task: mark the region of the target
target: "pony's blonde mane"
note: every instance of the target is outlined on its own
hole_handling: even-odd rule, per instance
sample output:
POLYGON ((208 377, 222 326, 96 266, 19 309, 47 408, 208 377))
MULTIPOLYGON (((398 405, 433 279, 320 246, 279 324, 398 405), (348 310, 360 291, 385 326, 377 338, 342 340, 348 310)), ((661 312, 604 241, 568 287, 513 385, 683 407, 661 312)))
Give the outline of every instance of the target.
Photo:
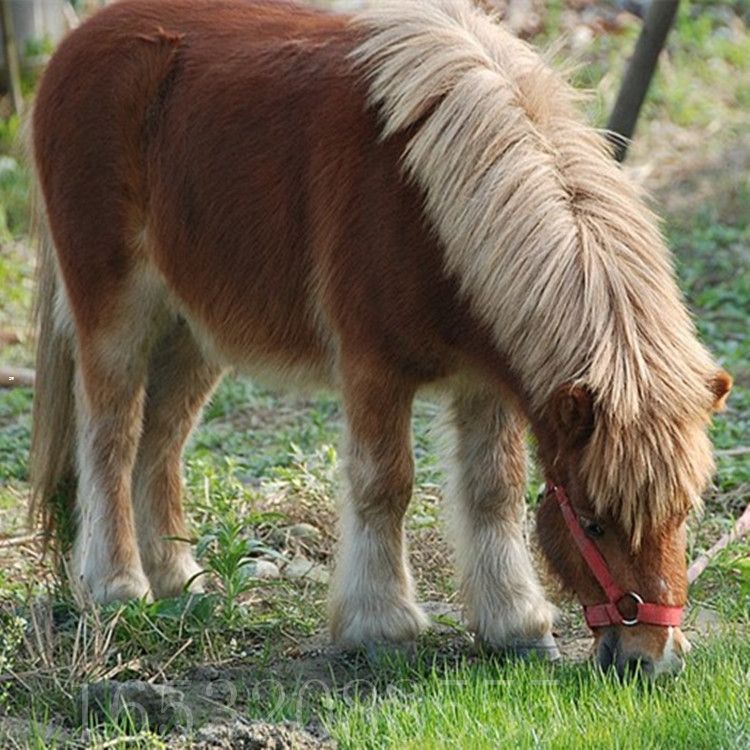
POLYGON ((498 346, 522 380, 536 412, 543 413, 553 392, 564 382, 585 386, 595 396, 596 426, 583 460, 588 490, 599 511, 615 513, 637 544, 646 523, 656 524, 699 503, 701 491, 713 468, 705 427, 712 399, 708 383, 715 366, 698 340, 673 278, 671 259, 655 219, 611 155, 604 138, 581 120, 575 91, 527 45, 512 36, 469 0, 383 0, 355 20, 365 36, 354 57, 368 76, 371 101, 382 113, 384 139, 409 127, 412 133, 403 157, 404 171, 422 188, 427 213, 444 246, 447 271, 457 277, 476 314, 492 328, 498 346))

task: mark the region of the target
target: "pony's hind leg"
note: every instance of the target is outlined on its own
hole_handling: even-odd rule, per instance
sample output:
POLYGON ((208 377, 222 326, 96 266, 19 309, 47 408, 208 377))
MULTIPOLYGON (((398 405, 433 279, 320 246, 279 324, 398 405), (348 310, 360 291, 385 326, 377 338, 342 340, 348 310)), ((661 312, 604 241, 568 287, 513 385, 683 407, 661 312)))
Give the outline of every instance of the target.
POLYGON ((137 546, 131 502, 131 476, 141 428, 148 347, 161 310, 160 296, 143 274, 133 270, 116 285, 111 285, 99 301, 100 316, 77 326, 76 418, 78 479, 77 506, 78 524, 73 552, 73 575, 81 594, 98 602, 136 598, 149 594, 149 584, 142 567, 137 546))
POLYGON ((331 630, 333 640, 346 647, 413 640, 426 625, 426 618, 414 601, 413 585, 406 558, 404 539, 404 515, 412 493, 413 465, 410 442, 410 415, 414 389, 374 363, 357 360, 342 368, 344 401, 347 420, 345 471, 347 487, 342 499, 339 551, 331 587, 330 602, 331 630))
POLYGON ((537 651, 555 657, 556 651, 551 633, 554 608, 546 600, 532 565, 524 534, 525 502, 525 470, 524 420, 513 408, 501 402, 495 394, 458 394, 454 399, 452 418, 455 435, 448 494, 454 505, 451 512, 455 537, 458 570, 469 626, 481 645, 494 649, 520 652, 537 651))
POLYGON ((148 367, 148 380, 143 429, 133 476, 133 498, 139 548, 142 562, 154 596, 159 598, 179 595, 189 582, 191 590, 200 590, 201 580, 194 577, 200 570, 194 560, 186 536, 182 506, 182 450, 205 402, 221 376, 221 367, 206 362, 185 321, 177 321, 154 347, 148 367))

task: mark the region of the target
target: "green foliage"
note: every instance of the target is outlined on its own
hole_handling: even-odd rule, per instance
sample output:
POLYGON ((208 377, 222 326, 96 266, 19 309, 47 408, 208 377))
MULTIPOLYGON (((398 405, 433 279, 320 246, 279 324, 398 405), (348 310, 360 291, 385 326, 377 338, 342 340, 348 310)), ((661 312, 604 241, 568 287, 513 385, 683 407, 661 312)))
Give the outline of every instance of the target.
MULTIPOLYGON (((0 326, 23 331, 29 319, 33 284, 33 259, 28 251, 16 245, 4 244, 6 238, 0 237, 0 326)), ((2 200, 0 196, 0 211, 2 211, 2 200)))
MULTIPOLYGON (((23 641, 23 633, 26 625, 26 621, 13 612, 0 610, 0 647, 0 675, 6 674, 15 664, 15 655, 23 641)), ((10 681, 0 682, 0 712, 10 703, 10 681)))
POLYGON ((5 481, 13 480, 24 481, 28 478, 28 451, 30 436, 28 420, 24 420, 24 422, 8 425, 0 430, 0 480, 5 481))
POLYGON ((121 657, 128 655, 135 657, 145 654, 152 654, 160 652, 166 644, 183 643, 191 638, 200 640, 201 636, 207 629, 216 624, 216 598, 208 595, 195 595, 185 594, 180 597, 150 602, 143 599, 121 604, 108 605, 100 610, 104 626, 113 625, 113 641, 117 644, 121 657))
POLYGON ((248 613, 240 602, 243 595, 258 586, 260 582, 247 575, 247 568, 260 554, 275 555, 275 551, 258 540, 247 536, 248 530, 245 523, 223 519, 213 529, 202 534, 196 547, 197 558, 206 566, 205 572, 214 574, 220 588, 222 600, 222 615, 225 627, 238 628, 248 613))
POLYGON ((302 503, 328 505, 334 493, 335 472, 337 464, 337 451, 332 445, 322 445, 311 454, 294 443, 289 444, 290 463, 286 466, 275 466, 271 473, 271 482, 274 487, 291 498, 298 498, 302 503))
POLYGON ((37 57, 51 55, 54 51, 55 45, 52 39, 48 34, 41 37, 28 39, 25 44, 24 53, 24 57, 37 57))
POLYGON ((676 25, 668 44, 669 60, 663 63, 656 77, 646 113, 652 117, 662 116, 684 127, 697 125, 707 126, 721 113, 725 118, 736 105, 738 95, 747 85, 744 73, 750 60, 750 35, 737 32, 721 8, 725 3, 693 2, 681 2, 676 25))
POLYGON ((314 451, 322 442, 335 443, 338 437, 339 419, 339 403, 329 395, 318 395, 314 400, 289 399, 243 379, 227 378, 221 385, 205 411, 203 428, 195 437, 191 450, 192 455, 209 464, 214 462, 217 456, 232 455, 239 474, 248 477, 269 476, 276 468, 288 466, 294 459, 289 447, 295 445, 302 451, 314 451))
POLYGON ((25 481, 28 476, 28 455, 30 439, 30 412, 32 396, 31 388, 9 389, 0 389, 0 489, 3 482, 12 482, 25 481))
POLYGON ((694 620, 700 611, 711 611, 719 622, 732 622, 746 627, 750 626, 750 541, 744 540, 730 546, 717 556, 692 589, 691 594, 694 606, 689 619, 694 620))
MULTIPOLYGON (((712 437, 719 452, 740 445, 750 445, 750 361, 747 348, 750 307, 750 274, 737 271, 750 268, 750 201, 740 196, 739 203, 745 205, 736 216, 734 224, 727 224, 706 211, 685 224, 671 227, 669 235, 678 263, 678 273, 689 302, 695 313, 700 334, 718 358, 721 365, 735 377, 735 385, 730 397, 731 411, 717 416, 712 431, 712 437)), ((727 492, 744 484, 750 485, 750 455, 726 456, 719 455, 718 489, 727 492)))
MULTIPOLYGON (((22 148, 19 140, 20 128, 20 118, 15 115, 5 119, 0 119, 0 242, 24 236, 28 233, 28 197, 29 185, 27 172, 22 164, 22 148)), ((0 261, 0 274, 5 264, 0 261)), ((0 288, 2 283, 0 278, 0 288)))
POLYGON ((20 145, 18 142, 18 136, 20 132, 21 120, 18 115, 12 115, 7 118, 0 118, 0 154, 7 155, 17 154, 20 145))

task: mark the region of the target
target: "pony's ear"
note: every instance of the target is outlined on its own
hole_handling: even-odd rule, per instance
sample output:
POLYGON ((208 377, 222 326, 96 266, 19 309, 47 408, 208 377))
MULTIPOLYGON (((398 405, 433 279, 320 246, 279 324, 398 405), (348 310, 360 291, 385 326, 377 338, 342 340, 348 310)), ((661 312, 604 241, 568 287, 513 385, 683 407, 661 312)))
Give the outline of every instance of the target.
POLYGON ((722 411, 725 407, 726 401, 733 384, 733 380, 731 376, 723 370, 719 370, 709 381, 709 387, 714 396, 713 411, 722 411))
POLYGON ((594 430, 594 414, 593 397, 589 390, 582 386, 570 384, 562 384, 553 395, 551 399, 549 412, 562 441, 572 448, 580 448, 587 442, 594 430))

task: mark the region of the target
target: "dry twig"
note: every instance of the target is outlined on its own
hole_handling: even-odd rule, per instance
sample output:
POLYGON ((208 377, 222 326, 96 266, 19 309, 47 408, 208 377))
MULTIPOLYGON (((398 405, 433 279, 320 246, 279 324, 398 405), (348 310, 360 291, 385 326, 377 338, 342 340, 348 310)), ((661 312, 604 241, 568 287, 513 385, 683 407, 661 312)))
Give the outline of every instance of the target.
POLYGON ((63 14, 69 30, 75 30, 80 24, 80 20, 71 2, 63 2, 63 14))
POLYGON ((739 446, 734 448, 719 450, 715 452, 717 457, 733 457, 746 455, 750 455, 750 446, 739 446))
POLYGON ((709 564, 712 559, 722 550, 735 541, 750 531, 750 505, 749 505, 730 531, 719 539, 707 552, 700 555, 690 566, 688 570, 688 582, 691 584, 702 574, 709 564))
POLYGON ((12 388, 15 387, 33 387, 35 376, 34 370, 23 368, 5 366, 0 367, 0 387, 12 388))
POLYGON ((5 537, 0 537, 0 549, 5 549, 29 544, 43 539, 44 535, 40 532, 35 532, 35 533, 17 536, 5 537))

